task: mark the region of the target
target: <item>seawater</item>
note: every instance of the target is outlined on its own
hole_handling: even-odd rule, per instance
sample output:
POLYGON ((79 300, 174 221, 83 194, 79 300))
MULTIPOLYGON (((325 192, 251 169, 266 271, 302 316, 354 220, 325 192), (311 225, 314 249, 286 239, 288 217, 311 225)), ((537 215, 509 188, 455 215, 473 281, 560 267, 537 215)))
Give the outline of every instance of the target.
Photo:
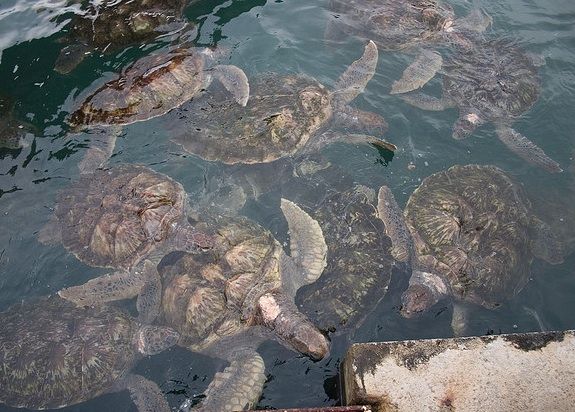
MULTIPOLYGON (((80 6, 61 1, 0 0, 0 91, 13 97, 17 103, 14 114, 36 127, 35 137, 29 146, 17 151, 0 150, 0 311, 19 301, 53 293, 65 286, 80 283, 105 272, 82 264, 62 248, 40 245, 35 238, 53 211, 56 192, 78 178, 77 165, 84 152, 88 136, 67 139, 64 120, 75 96, 95 81, 117 72, 137 58, 167 44, 160 40, 112 54, 90 56, 68 76, 52 71, 67 23, 80 6)), ((355 181, 376 189, 384 183, 391 187, 402 206, 424 177, 455 164, 492 164, 504 169, 536 196, 552 192, 560 197, 569 196, 575 139, 575 4, 569 0, 534 1, 530 0, 479 0, 472 2, 461 0, 451 2, 459 16, 479 6, 493 17, 492 34, 515 38, 526 50, 543 57, 546 64, 539 69, 543 90, 535 106, 513 124, 515 128, 538 144, 567 171, 553 176, 530 166, 507 150, 497 139, 492 125, 483 126, 464 142, 451 139, 451 128, 458 111, 426 112, 411 107, 389 93, 392 81, 399 78, 413 55, 380 51, 377 73, 354 106, 384 115, 390 126, 384 138, 399 147, 391 162, 385 162, 375 148, 338 144, 325 149, 324 155, 351 175, 355 181)), ((249 77, 262 72, 305 73, 331 88, 346 66, 361 55, 364 42, 352 37, 326 43, 324 33, 327 21, 335 19, 327 0, 303 1, 230 0, 193 2, 186 8, 186 17, 197 24, 196 44, 205 46, 218 45, 231 49, 230 63, 242 67, 249 77)), ((259 408, 276 408, 333 405, 338 404, 337 374, 340 361, 350 341, 358 342, 450 336, 451 306, 446 302, 418 319, 406 320, 399 315, 399 296, 407 281, 394 278, 388 294, 352 336, 334 337, 330 357, 317 363, 297 355, 273 342, 263 344, 261 351, 266 363, 267 380, 259 408)), ((575 327, 575 255, 556 267, 535 259, 531 268, 531 280, 521 292, 498 311, 474 310, 470 325, 472 334, 571 329, 575 327)), ((180 180, 192 198, 202 192, 205 180, 223 171, 223 167, 186 154, 173 142, 158 118, 125 127, 110 163, 138 162, 180 180)), ((176 349, 142 361, 136 370, 159 383, 174 409, 187 397, 201 395, 215 373, 226 365, 221 361, 176 349)), ((70 411, 135 410, 126 392, 101 397, 66 409, 70 411)), ((279 207, 269 204, 245 212, 285 239, 285 232, 279 207)), ((429 91, 440 93, 440 75, 429 84, 429 91)), ((14 410, 0 406, 0 411, 14 410)))

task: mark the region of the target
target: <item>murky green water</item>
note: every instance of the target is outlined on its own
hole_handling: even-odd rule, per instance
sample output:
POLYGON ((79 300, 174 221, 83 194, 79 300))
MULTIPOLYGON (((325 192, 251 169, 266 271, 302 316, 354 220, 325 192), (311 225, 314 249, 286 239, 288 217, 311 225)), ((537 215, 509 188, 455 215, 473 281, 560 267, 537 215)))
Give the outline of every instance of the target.
MULTIPOLYGON (((16 100, 15 115, 36 127, 35 137, 30 146, 14 151, 0 149, 0 309, 30 297, 53 293, 65 286, 80 283, 104 272, 81 264, 62 248, 42 246, 35 238, 51 213, 57 191, 77 178, 77 165, 83 154, 84 138, 67 139, 63 122, 74 97, 93 82, 118 71, 136 58, 166 45, 159 40, 141 48, 133 47, 115 54, 91 55, 70 75, 60 75, 52 70, 61 47, 62 29, 76 7, 65 8, 65 1, 0 0, 0 91, 16 100)), ((540 70, 543 91, 536 105, 516 122, 514 127, 539 145, 567 171, 557 176, 530 166, 507 150, 496 138, 492 125, 483 126, 466 141, 453 141, 450 130, 458 111, 425 112, 411 107, 389 93, 392 81, 398 79, 412 56, 381 51, 377 72, 365 91, 354 103, 357 107, 384 115, 390 126, 385 138, 400 148, 387 166, 375 148, 337 144, 325 149, 325 157, 342 167, 355 181, 376 189, 383 184, 389 185, 402 205, 424 177, 455 164, 478 163, 500 166, 525 185, 533 197, 544 196, 552 205, 569 195, 575 123, 575 4, 569 0, 532 1, 528 0, 476 0, 493 18, 492 34, 515 37, 527 50, 545 57, 545 64, 540 70)), ((186 8, 186 18, 198 24, 197 44, 224 46, 232 50, 231 63, 242 67, 249 77, 259 72, 306 73, 331 87, 344 69, 363 52, 363 41, 349 37, 326 46, 324 31, 327 20, 334 19, 326 1, 269 1, 198 1, 186 8)), ((569 256, 562 265, 552 266, 536 259, 532 266, 532 280, 508 305, 495 312, 476 309, 470 327, 474 334, 575 328, 575 255, 569 256)), ((317 363, 295 354, 275 343, 265 343, 262 349, 268 378, 259 404, 261 408, 301 407, 337 404, 339 398, 336 374, 349 339, 335 337, 330 357, 317 363)), ((112 158, 111 163, 138 162, 179 180, 191 195, 202 192, 205 179, 227 172, 225 168, 183 153, 180 147, 172 143, 159 118, 126 127, 112 158)), ((398 313, 399 297, 407 280, 395 277, 387 296, 354 334, 353 341, 367 341, 450 336, 451 309, 448 303, 414 321, 403 319, 398 313)), ((174 408, 188 396, 201 395, 215 372, 224 368, 224 362, 175 349, 141 362, 136 370, 159 383, 174 408)), ((68 408, 75 411, 135 410, 127 394, 122 392, 68 408)), ((264 202, 245 212, 274 231, 283 230, 279 208, 264 202)), ((460 16, 474 6, 470 2, 458 0, 452 4, 460 16)), ((429 90, 440 91, 440 77, 431 82, 429 90)), ((554 212, 550 219, 568 219, 568 213, 554 212)), ((13 410, 0 405, 2 411, 13 410)))

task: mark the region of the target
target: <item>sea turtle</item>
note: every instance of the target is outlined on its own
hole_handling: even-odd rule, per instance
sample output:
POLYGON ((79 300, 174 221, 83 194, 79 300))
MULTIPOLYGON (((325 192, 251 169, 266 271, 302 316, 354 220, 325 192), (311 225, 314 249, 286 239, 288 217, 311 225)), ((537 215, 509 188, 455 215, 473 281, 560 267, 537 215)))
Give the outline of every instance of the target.
MULTIPOLYGON (((291 348, 320 360, 328 351, 328 341, 307 318, 298 311, 293 301, 296 292, 300 286, 316 281, 325 266, 326 247, 320 226, 296 205, 288 200, 282 200, 281 208, 286 218, 290 234, 291 257, 287 255, 273 235, 245 217, 227 217, 215 214, 203 223, 216 228, 215 245, 211 252, 199 255, 185 254, 172 265, 160 266, 162 282, 161 314, 158 321, 177 330, 181 336, 179 344, 193 351, 228 360, 231 364, 222 372, 217 374, 207 389, 201 411, 235 411, 251 405, 259 398, 265 379, 263 360, 255 350, 263 338, 274 338, 291 348)), ((100 302, 117 299, 105 289, 93 289, 89 284, 65 289, 59 294, 79 304, 85 304, 86 298, 100 302)), ((187 409, 192 402, 186 402, 187 409)))
POLYGON ((517 46, 515 42, 502 38, 481 40, 471 48, 459 48, 452 54, 444 68, 443 87, 443 96, 439 99, 420 93, 413 93, 400 96, 403 100, 416 107, 426 110, 440 111, 452 107, 459 107, 459 118, 453 128, 453 138, 462 139, 471 134, 479 124, 489 122, 494 122, 498 138, 513 152, 528 162, 551 172, 562 172, 560 165, 545 154, 543 150, 511 127, 514 120, 530 109, 534 105, 540 94, 540 83, 537 73, 537 66, 540 62, 517 46))
MULTIPOLYGON (((138 304, 142 319, 151 321, 158 312, 157 296, 160 292, 158 275, 155 266, 163 256, 173 250, 197 250, 211 247, 211 238, 188 224, 186 217, 188 205, 186 192, 181 184, 162 174, 143 166, 126 164, 103 170, 98 170, 92 174, 84 175, 76 182, 59 193, 54 213, 50 221, 40 232, 39 238, 42 243, 60 243, 80 260, 91 266, 119 269, 116 273, 90 280, 89 284, 110 288, 111 283, 123 283, 140 292, 138 304)), ((125 298, 121 289, 108 290, 119 298, 125 298)), ((97 303, 97 297, 88 297, 87 304, 97 303)))
POLYGON ((81 173, 90 173, 105 162, 112 154, 120 126, 126 125, 163 115, 205 90, 215 77, 232 94, 235 102, 242 106, 246 106, 249 96, 249 82, 244 72, 238 67, 231 65, 219 65, 215 63, 220 57, 222 52, 204 48, 180 48, 159 51, 138 60, 126 68, 118 78, 107 82, 93 91, 85 92, 78 98, 79 102, 67 120, 73 130, 78 131, 86 128, 108 126, 103 134, 95 138, 80 164, 81 173))
POLYGON ((104 53, 116 52, 131 45, 138 45, 162 35, 181 29, 186 26, 186 21, 183 15, 183 10, 187 3, 185 0, 124 0, 116 1, 106 0, 102 2, 89 2, 81 14, 74 15, 69 23, 67 36, 61 40, 70 43, 62 49, 55 63, 55 70, 60 73, 66 74, 72 71, 86 56, 94 50, 104 53))
POLYGON ((442 65, 442 55, 427 48, 442 44, 447 45, 453 42, 462 45, 468 45, 467 33, 483 32, 491 23, 491 18, 475 8, 467 17, 457 19, 451 6, 442 1, 430 0, 376 0, 372 1, 354 0, 331 0, 329 10, 337 14, 337 19, 328 21, 326 37, 335 37, 340 33, 373 40, 381 50, 395 51, 399 50, 418 51, 415 61, 406 70, 402 78, 393 84, 391 93, 403 93, 417 89, 435 75, 442 65), (403 80, 408 77, 412 80, 408 83, 403 80))
POLYGON ((374 74, 378 58, 377 46, 371 40, 365 47, 362 57, 351 64, 336 83, 334 90, 330 91, 316 80, 304 75, 281 75, 273 73, 262 74, 250 80, 250 100, 244 108, 226 98, 222 98, 215 93, 195 100, 164 117, 169 128, 173 126, 174 141, 182 146, 184 150, 210 161, 216 160, 228 164, 244 164, 265 163, 296 154, 301 154, 338 139, 350 142, 366 142, 383 145, 387 144, 378 138, 357 134, 344 136, 326 131, 332 121, 338 126, 350 129, 369 129, 381 132, 386 129, 386 123, 379 115, 352 108, 347 105, 361 93, 374 74))
POLYGON ((1 329, 0 334, 0 402, 13 407, 33 409, 61 408, 83 402, 106 393, 128 390, 139 411, 170 412, 169 406, 157 384, 139 375, 132 374, 130 370, 141 357, 158 353, 176 344, 179 334, 171 328, 141 324, 124 312, 111 306, 91 308, 80 308, 57 296, 53 296, 16 304, 0 314, 1 329))
POLYGON ((19 121, 13 114, 15 103, 11 98, 3 94, 0 94, 0 149, 19 149, 28 145, 28 134, 33 128, 32 126, 24 122, 19 121))
MULTIPOLYGON (((445 171, 438 172, 426 178, 410 197, 405 208, 405 223, 394 226, 400 230, 389 233, 393 244, 392 252, 398 260, 411 260, 413 271, 408 288, 402 296, 402 315, 412 317, 424 311, 446 296, 455 298, 452 326, 456 336, 465 333, 466 323, 466 302, 493 309, 499 306, 506 300, 519 292, 529 279, 531 262, 534 256, 556 265, 562 261, 562 246, 548 226, 532 213, 531 205, 522 188, 500 169, 493 166, 469 165, 464 166, 456 165, 445 171)), ((399 222, 403 217, 389 188, 383 186, 379 193, 380 215, 384 217, 384 221, 399 222)))

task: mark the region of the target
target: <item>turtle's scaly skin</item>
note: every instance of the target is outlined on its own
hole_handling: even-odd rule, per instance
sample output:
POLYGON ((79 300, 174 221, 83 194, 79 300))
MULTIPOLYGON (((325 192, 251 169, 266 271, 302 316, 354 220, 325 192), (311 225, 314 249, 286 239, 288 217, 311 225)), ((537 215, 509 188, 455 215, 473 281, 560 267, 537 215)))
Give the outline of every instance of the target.
POLYGON ((159 116, 180 105, 201 91, 204 84, 204 56, 194 48, 154 54, 138 60, 124 71, 119 78, 106 83, 88 96, 81 100, 81 104, 71 115, 68 121, 71 126, 77 128, 84 126, 107 125, 125 125, 159 116))
POLYGON ((58 408, 82 402, 110 391, 116 381, 124 376, 138 359, 133 339, 139 326, 133 319, 119 310, 111 307, 79 308, 73 304, 57 297, 50 297, 35 302, 16 305, 0 314, 2 329, 0 333, 0 402, 11 406, 35 409, 58 408))
POLYGON ((340 15, 336 25, 338 29, 352 35, 373 39, 382 50, 399 50, 407 48, 423 43, 431 43, 442 39, 442 32, 454 19, 454 12, 450 6, 439 1, 429 0, 373 0, 369 1, 357 0, 346 1, 338 0, 332 0, 329 8, 340 15))
POLYGON ((490 308, 496 307, 519 291, 530 278, 529 268, 532 258, 530 229, 532 220, 530 203, 521 190, 504 172, 493 166, 459 165, 427 177, 411 196, 405 210, 406 222, 417 231, 415 244, 421 261, 444 279, 451 289, 451 294, 457 299, 475 303, 490 308))
POLYGON ((385 225, 377 216, 377 211, 374 205, 375 197, 374 191, 362 185, 342 192, 336 192, 326 197, 311 214, 320 224, 324 233, 328 247, 328 264, 321 277, 315 283, 303 287, 298 293, 296 302, 300 308, 320 329, 336 331, 355 328, 365 315, 385 296, 390 281, 393 262, 390 239, 386 236, 385 225))
POLYGON ((179 136, 177 130, 174 140, 190 152, 210 161, 217 160, 228 164, 243 163, 249 164, 270 162, 282 157, 292 155, 305 145, 312 136, 318 132, 332 116, 333 108, 329 91, 314 79, 300 75, 281 76, 269 73, 258 76, 250 81, 251 97, 246 107, 239 106, 233 101, 219 93, 207 94, 194 101, 191 107, 173 112, 179 126, 183 120, 186 128, 179 136), (193 139, 189 136, 193 130, 193 139))
POLYGON ((80 260, 92 266, 122 268, 127 269, 132 267, 170 235, 170 231, 183 217, 185 210, 186 194, 182 185, 168 177, 143 166, 131 165, 121 165, 107 170, 98 170, 93 174, 82 176, 79 181, 60 192, 55 210, 55 217, 61 232, 61 239, 64 246, 80 260))

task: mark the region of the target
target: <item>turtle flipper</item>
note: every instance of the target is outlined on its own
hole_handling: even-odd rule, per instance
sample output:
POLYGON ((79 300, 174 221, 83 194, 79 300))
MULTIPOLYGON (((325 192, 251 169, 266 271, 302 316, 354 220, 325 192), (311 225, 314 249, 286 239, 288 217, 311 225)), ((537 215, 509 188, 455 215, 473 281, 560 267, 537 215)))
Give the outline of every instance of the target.
POLYGON ((460 337, 468 335, 468 327, 469 311, 467 305, 460 302, 454 302, 453 307, 453 311, 451 325, 455 337, 460 337))
POLYGON ((139 412, 170 412, 171 410, 168 403, 157 384, 139 375, 129 374, 120 382, 122 386, 118 389, 127 389, 130 393, 131 398, 139 412))
POLYGON ((420 109, 430 111, 442 111, 455 106, 450 100, 443 97, 440 99, 433 97, 423 93, 411 93, 405 95, 399 96, 402 100, 411 105, 420 109))
POLYGON ((491 16, 485 13, 478 8, 474 8, 466 17, 460 18, 455 21, 455 24, 457 31, 468 31, 480 33, 485 31, 494 22, 491 16))
POLYGON ((370 40, 365 47, 362 57, 351 64, 340 77, 336 83, 334 94, 335 102, 341 105, 347 104, 354 100, 358 95, 362 93, 368 83, 374 75, 378 60, 378 49, 374 42, 370 40))
POLYGON ((288 200, 281 198, 281 209, 287 221, 290 234, 290 257, 282 254, 281 271, 282 283, 289 296, 293 296, 301 286, 312 283, 319 278, 326 264, 327 247, 320 224, 294 203, 288 200))
POLYGON ((531 247, 533 254, 537 257, 551 264, 559 264, 563 262, 564 252, 562 243, 547 224, 535 217, 531 219, 531 224, 533 235, 533 240, 531 247))
POLYGON ((382 134, 386 132, 388 128, 387 123, 383 117, 375 113, 360 110, 344 104, 334 115, 335 127, 345 130, 350 130, 356 132, 364 132, 374 134, 382 134))
POLYGON ((106 127, 103 132, 92 138, 90 142, 90 146, 79 163, 78 166, 81 174, 88 174, 92 173, 106 163, 111 156, 114 150, 117 138, 121 132, 121 127, 106 127))
POLYGON ((399 94, 412 91, 422 87, 430 80, 434 77, 437 72, 442 68, 443 60, 440 54, 436 52, 428 50, 423 50, 409 66, 404 71, 401 78, 392 84, 391 94, 399 94))
POLYGON ((158 316, 160 311, 162 287, 160 276, 155 265, 151 261, 147 260, 144 263, 145 278, 147 279, 145 283, 139 292, 136 304, 139 316, 138 315, 138 320, 144 323, 151 323, 158 316))
POLYGON ((559 164, 544 153, 544 151, 524 136, 508 126, 502 125, 497 125, 496 131, 499 138, 508 148, 520 157, 532 164, 540 167, 549 172, 554 173, 562 172, 563 171, 559 164))
POLYGON ((38 241, 45 245, 55 245, 61 242, 62 235, 61 230, 61 226, 59 221, 56 215, 52 215, 48 223, 39 231, 38 236, 38 241))
POLYGON ((414 259, 414 246, 413 241, 404 219, 403 214, 397 203, 393 194, 387 186, 383 186, 379 188, 378 199, 378 204, 377 206, 379 218, 385 223, 386 231, 392 242, 392 247, 391 254, 398 262, 407 262, 414 259))
POLYGON ((69 45, 63 48, 60 53, 55 63, 54 70, 61 74, 68 74, 73 70, 83 61, 85 57, 92 49, 88 45, 80 43, 76 43, 78 44, 69 45))
MULTIPOLYGON (((230 364, 221 372, 216 373, 204 394, 205 397, 200 406, 191 410, 200 410, 204 412, 228 412, 245 410, 250 409, 256 404, 260 397, 265 381, 265 368, 264 361, 258 353, 252 350, 244 350, 234 355, 230 359, 230 364)), ((188 400, 180 407, 180 411, 190 411, 191 402, 188 400)))
POLYGON ((213 76, 222 83, 225 89, 229 91, 237 102, 242 106, 246 106, 248 101, 250 92, 248 79, 244 71, 236 66, 230 65, 218 65, 213 68, 213 76))
POLYGON ((120 271, 98 277, 90 280, 82 285, 65 288, 57 292, 61 297, 74 303, 79 306, 96 306, 108 302, 119 300, 132 298, 138 295, 148 280, 148 274, 139 267, 131 271, 120 271))
POLYGON ((180 337, 179 333, 169 327, 163 326, 143 325, 138 329, 137 344, 137 350, 144 355, 155 355, 177 344, 180 337))

